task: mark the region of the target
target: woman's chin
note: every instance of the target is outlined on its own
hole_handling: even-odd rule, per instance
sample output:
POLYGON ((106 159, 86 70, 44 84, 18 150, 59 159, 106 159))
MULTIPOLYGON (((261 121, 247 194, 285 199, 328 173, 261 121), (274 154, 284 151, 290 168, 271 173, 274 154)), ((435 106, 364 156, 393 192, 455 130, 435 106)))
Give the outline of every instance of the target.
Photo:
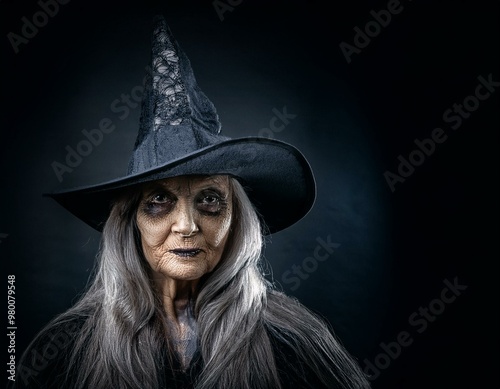
POLYGON ((173 280, 184 281, 195 281, 200 279, 204 275, 208 272, 208 270, 205 262, 191 258, 190 260, 183 259, 177 260, 174 262, 169 262, 168 266, 159 267, 158 271, 164 276, 173 280))

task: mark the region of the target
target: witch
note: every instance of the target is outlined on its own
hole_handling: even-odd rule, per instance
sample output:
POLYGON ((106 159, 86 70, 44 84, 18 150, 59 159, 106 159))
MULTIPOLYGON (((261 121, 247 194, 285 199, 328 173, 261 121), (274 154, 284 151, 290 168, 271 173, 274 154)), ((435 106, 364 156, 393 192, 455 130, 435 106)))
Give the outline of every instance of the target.
POLYGON ((197 85, 188 59, 174 39, 163 17, 157 17, 153 31, 151 72, 146 82, 139 131, 127 173, 124 177, 102 184, 51 194, 56 201, 83 221, 102 232, 100 252, 89 287, 75 305, 49 323, 31 343, 17 367, 16 388, 127 389, 190 388, 206 389, 335 388, 358 389, 371 387, 359 366, 338 341, 327 323, 294 299, 277 290, 263 275, 261 253, 264 236, 283 230, 303 218, 312 207, 315 197, 315 183, 312 171, 305 157, 292 145, 272 139, 253 137, 231 139, 220 134, 220 123, 214 106, 197 85))

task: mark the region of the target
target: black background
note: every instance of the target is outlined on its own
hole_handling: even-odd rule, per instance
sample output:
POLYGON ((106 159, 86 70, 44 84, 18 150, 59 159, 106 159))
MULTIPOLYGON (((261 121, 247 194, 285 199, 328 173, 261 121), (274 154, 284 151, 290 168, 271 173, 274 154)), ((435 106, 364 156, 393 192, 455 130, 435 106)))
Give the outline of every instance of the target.
POLYGON ((348 64, 338 45, 343 41, 353 45, 354 27, 362 28, 374 18, 369 11, 387 9, 387 1, 328 3, 288 1, 243 1, 219 17, 212 2, 176 1, 108 2, 73 0, 59 9, 27 44, 21 44, 16 55, 6 35, 10 32, 20 34, 24 15, 30 20, 41 7, 34 1, 4 1, 0 3, 2 19, 2 54, 0 252, 3 274, 16 274, 17 354, 49 319, 68 308, 86 285, 98 246, 100 235, 40 194, 78 185, 96 183, 124 175, 137 130, 139 108, 133 108, 123 120, 111 108, 112 102, 142 83, 148 61, 151 24, 154 13, 164 13, 173 32, 191 60, 199 84, 219 110, 224 134, 232 137, 257 135, 283 107, 296 116, 275 138, 297 145, 309 160, 317 177, 318 195, 314 209, 297 224, 273 237, 266 245, 266 255, 278 286, 330 321, 340 339, 362 366, 382 360, 383 348, 406 330, 414 341, 391 358, 373 381, 373 388, 498 388, 498 90, 491 94, 455 131, 442 119, 444 112, 474 93, 480 76, 500 81, 498 54, 498 7, 491 2, 401 1, 402 9, 348 64), (64 163, 67 146, 75 147, 84 137, 81 130, 94 128, 107 116, 117 127, 60 183, 51 166, 54 160, 64 163), (392 194, 383 172, 397 173, 399 155, 406 157, 415 149, 414 139, 428 138, 436 127, 443 128, 448 137, 392 194), (420 333, 408 318, 422 307, 428 307, 455 278, 467 288, 420 333), (312 255, 320 238, 341 245, 296 288, 282 275, 312 255))

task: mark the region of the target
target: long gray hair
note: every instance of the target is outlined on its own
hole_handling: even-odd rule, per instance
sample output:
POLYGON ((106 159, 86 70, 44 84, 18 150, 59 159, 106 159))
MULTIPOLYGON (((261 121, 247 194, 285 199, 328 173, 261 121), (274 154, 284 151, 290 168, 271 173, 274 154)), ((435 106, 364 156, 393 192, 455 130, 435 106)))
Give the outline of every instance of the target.
MULTIPOLYGON (((199 346, 203 362, 203 369, 195 384, 198 389, 220 388, 229 389, 240 388, 257 389, 282 388, 275 360, 271 338, 277 339, 291 349, 326 387, 369 388, 369 384, 357 364, 337 341, 325 323, 297 301, 279 292, 264 278, 261 266, 262 234, 260 221, 241 184, 236 179, 230 179, 233 190, 233 225, 222 259, 216 268, 202 280, 194 305, 194 312, 198 327, 199 346)), ((175 354, 168 323, 161 302, 153 288, 150 269, 143 255, 136 220, 136 213, 141 194, 137 191, 125 194, 115 202, 103 231, 97 266, 88 290, 73 307, 54 320, 44 331, 79 318, 83 323, 78 332, 68 359, 69 366, 65 378, 77 388, 131 388, 154 389, 159 387, 161 367, 170 363, 175 354)))

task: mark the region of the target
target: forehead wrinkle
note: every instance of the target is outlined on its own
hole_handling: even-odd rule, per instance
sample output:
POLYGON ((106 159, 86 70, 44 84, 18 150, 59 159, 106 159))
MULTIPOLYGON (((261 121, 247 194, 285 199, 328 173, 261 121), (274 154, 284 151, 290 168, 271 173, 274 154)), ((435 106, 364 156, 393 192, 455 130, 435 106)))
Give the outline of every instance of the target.
POLYGON ((225 187, 229 188, 229 183, 228 176, 220 175, 212 175, 214 176, 203 177, 203 178, 200 183, 200 186, 205 184, 208 183, 212 183, 220 187, 225 187))
POLYGON ((219 188, 224 189, 229 191, 230 186, 227 176, 221 176, 216 175, 212 176, 181 176, 152 182, 147 186, 147 190, 152 190, 156 187, 161 187, 176 195, 182 195, 191 196, 193 191, 204 189, 212 184, 219 188))

